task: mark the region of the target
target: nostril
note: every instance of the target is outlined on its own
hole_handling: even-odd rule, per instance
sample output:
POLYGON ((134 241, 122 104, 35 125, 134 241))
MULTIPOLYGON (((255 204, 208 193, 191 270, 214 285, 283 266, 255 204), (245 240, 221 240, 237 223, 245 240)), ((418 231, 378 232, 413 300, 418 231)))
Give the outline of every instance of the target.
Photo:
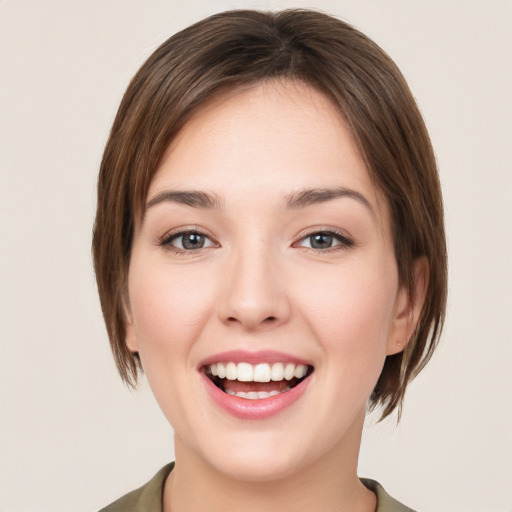
MULTIPOLYGON (((267 317, 262 320, 260 325, 265 324, 271 324, 277 322, 278 318, 274 316, 270 316, 268 317, 267 317)), ((244 323, 237 318, 233 316, 230 316, 225 320, 229 323, 244 323)))

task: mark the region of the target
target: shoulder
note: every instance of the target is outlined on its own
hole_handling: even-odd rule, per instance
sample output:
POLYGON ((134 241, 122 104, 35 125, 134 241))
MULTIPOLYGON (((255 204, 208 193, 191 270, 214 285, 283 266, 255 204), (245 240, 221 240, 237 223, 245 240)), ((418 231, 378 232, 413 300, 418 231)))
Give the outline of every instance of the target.
POLYGON ((167 477, 174 467, 174 463, 170 463, 162 468, 150 481, 141 487, 127 494, 104 508, 99 512, 162 512, 162 495, 165 482, 167 477))
POLYGON ((364 478, 360 478, 361 482, 369 489, 375 493, 377 497, 377 507, 376 512, 414 512, 414 510, 402 504, 389 495, 384 489, 377 481, 364 478))

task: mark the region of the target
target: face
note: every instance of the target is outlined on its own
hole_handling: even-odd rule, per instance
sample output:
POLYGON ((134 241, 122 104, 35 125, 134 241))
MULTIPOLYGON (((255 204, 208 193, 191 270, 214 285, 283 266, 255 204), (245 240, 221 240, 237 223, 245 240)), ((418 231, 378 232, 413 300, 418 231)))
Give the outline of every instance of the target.
POLYGON ((408 297, 399 287, 386 202, 375 188, 341 116, 327 98, 309 87, 290 83, 266 83, 217 98, 197 112, 168 149, 149 190, 144 218, 136 227, 129 272, 128 347, 139 352, 150 385, 162 409, 174 429, 178 464, 180 453, 230 477, 260 481, 285 477, 307 466, 345 458, 356 459, 366 402, 377 380, 387 354, 397 352, 411 330, 408 297))

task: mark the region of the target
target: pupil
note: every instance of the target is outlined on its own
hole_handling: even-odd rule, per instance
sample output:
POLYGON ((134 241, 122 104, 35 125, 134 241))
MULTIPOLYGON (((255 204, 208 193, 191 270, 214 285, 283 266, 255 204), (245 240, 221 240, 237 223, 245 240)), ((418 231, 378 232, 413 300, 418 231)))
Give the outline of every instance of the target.
POLYGON ((312 236, 311 237, 311 247, 317 249, 319 249, 328 248, 332 246, 332 237, 331 235, 319 233, 312 236))
POLYGON ((204 244, 204 236, 196 233, 190 233, 183 237, 183 247, 186 249, 195 249, 202 248, 204 244))

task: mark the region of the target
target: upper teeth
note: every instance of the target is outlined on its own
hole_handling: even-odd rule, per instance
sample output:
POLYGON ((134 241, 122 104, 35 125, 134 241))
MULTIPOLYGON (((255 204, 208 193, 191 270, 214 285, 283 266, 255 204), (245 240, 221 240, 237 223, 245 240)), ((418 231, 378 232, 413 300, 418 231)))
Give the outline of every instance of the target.
POLYGON ((304 377, 308 371, 308 367, 302 364, 284 363, 275 363, 271 365, 267 363, 262 363, 254 365, 244 362, 239 363, 230 362, 226 363, 217 363, 209 366, 209 370, 211 374, 220 378, 226 378, 229 380, 236 380, 246 382, 265 382, 287 380, 304 377))

